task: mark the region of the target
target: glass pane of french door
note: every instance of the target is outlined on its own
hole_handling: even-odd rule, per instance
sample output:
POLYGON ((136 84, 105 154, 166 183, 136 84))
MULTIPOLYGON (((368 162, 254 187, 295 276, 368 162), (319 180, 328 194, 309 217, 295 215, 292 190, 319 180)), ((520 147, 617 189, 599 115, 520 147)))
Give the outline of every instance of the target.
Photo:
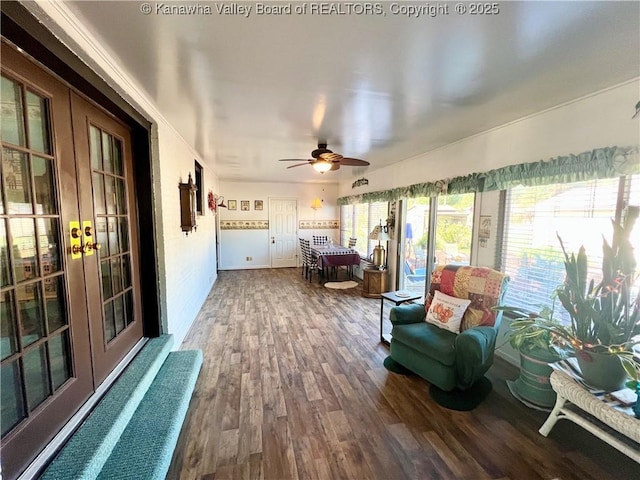
POLYGON ((427 197, 410 198, 406 200, 406 210, 404 214, 405 221, 403 234, 404 242, 401 246, 403 253, 403 265, 399 266, 399 288, 419 294, 425 293, 428 267, 431 262, 433 266, 447 264, 468 265, 471 257, 471 242, 473 227, 473 211, 475 194, 469 194, 444 195, 438 196, 435 212, 431 211, 431 199, 427 197), (429 249, 429 240, 431 235, 435 235, 435 248, 431 253, 429 249), (429 232, 430 219, 435 215, 435 229, 433 233, 429 232))
POLYGON ((404 258, 403 265, 399 266, 400 272, 400 288, 413 293, 423 294, 425 289, 425 280, 427 265, 427 257, 430 209, 430 197, 419 197, 406 199, 406 208, 404 232, 404 245, 402 246, 404 251, 404 258))
POLYGON ((436 221, 435 254, 436 264, 469 265, 471 256, 471 247, 475 193, 444 195, 438 197, 437 217, 436 221))
POLYGON ((0 266, 1 386, 2 390, 1 433, 3 438, 24 420, 29 418, 46 400, 60 390, 73 375, 73 360, 70 339, 66 273, 63 265, 62 227, 54 165, 56 160, 51 149, 51 124, 48 99, 26 88, 24 84, 2 75, 2 99, 3 103, 0 214, 0 266))
POLYGON ((92 124, 89 131, 93 187, 93 197, 96 225, 97 242, 100 246, 99 252, 104 320, 104 342, 109 343, 134 321, 133 303, 132 299, 133 291, 131 279, 131 255, 129 249, 127 190, 122 158, 123 145, 120 139, 92 124))

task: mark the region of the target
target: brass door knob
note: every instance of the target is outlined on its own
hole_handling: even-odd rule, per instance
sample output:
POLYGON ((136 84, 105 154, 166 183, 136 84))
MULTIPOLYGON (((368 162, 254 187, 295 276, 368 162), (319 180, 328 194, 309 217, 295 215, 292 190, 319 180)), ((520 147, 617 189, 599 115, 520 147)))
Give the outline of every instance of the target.
POLYGON ((93 242, 94 243, 89 242, 86 246, 87 250, 94 250, 99 251, 102 247, 103 246, 99 243, 93 242))

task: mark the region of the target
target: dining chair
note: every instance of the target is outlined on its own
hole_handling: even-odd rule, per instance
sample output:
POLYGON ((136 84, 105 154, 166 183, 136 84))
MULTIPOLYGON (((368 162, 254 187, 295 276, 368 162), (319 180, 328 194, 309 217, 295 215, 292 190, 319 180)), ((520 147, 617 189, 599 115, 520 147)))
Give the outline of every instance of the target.
MULTIPOLYGON (((356 246, 357 242, 357 238, 351 237, 350 237, 348 241, 348 246, 349 248, 353 248, 356 246)), ((350 278, 354 277, 353 276, 353 265, 346 266, 349 277, 350 278)))
POLYGON ((312 280, 312 278, 314 271, 317 275, 320 280, 320 270, 318 266, 318 259, 312 254, 309 240, 301 239, 303 247, 303 261, 306 265, 305 276, 305 280, 308 276, 310 283, 312 280))
POLYGON ((301 258, 301 262, 302 268, 301 275, 306 277, 306 272, 307 268, 306 257, 304 251, 305 247, 304 244, 304 240, 303 238, 299 238, 300 254, 301 258))
POLYGON ((313 245, 316 246, 321 245, 325 245, 328 241, 328 236, 326 235, 314 235, 312 236, 313 240, 313 245))

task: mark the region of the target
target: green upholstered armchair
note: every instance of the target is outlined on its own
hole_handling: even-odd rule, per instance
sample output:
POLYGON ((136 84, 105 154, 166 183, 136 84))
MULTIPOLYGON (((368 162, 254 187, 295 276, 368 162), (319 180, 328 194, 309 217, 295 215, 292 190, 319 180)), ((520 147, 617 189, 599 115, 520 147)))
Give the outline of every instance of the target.
POLYGON ((391 309, 390 319, 393 324, 390 358, 446 392, 457 388, 465 390, 484 375, 493 363, 495 344, 501 320, 502 313, 491 309, 500 304, 506 290, 509 278, 503 273, 483 267, 445 265, 437 267, 432 274, 430 292, 425 305, 413 304, 404 304, 391 309), (472 301, 462 319, 460 333, 456 333, 425 322, 426 312, 436 289, 450 296, 472 301))

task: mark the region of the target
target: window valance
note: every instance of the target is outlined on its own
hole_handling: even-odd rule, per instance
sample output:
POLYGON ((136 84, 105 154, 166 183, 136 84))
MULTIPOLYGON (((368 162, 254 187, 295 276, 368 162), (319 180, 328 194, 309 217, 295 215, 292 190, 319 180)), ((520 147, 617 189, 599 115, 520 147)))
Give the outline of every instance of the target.
POLYGON ((614 147, 601 148, 575 155, 562 156, 546 161, 540 161, 508 166, 484 172, 402 187, 383 191, 371 192, 339 198, 338 205, 380 202, 387 202, 404 198, 436 196, 442 194, 455 194, 499 190, 503 190, 519 185, 531 186, 582 181, 593 179, 609 178, 636 173, 640 173, 640 160, 639 147, 614 147))

